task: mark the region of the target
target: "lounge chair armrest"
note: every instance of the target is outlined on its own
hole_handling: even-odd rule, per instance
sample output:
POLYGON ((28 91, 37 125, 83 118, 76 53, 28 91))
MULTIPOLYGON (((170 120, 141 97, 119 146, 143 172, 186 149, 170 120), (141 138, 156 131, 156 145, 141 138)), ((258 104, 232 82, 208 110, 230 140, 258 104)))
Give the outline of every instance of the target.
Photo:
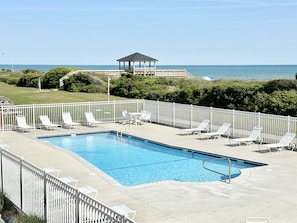
POLYGON ((260 146, 262 145, 263 141, 263 139, 261 137, 257 137, 259 138, 255 141, 258 142, 258 150, 260 150, 260 146))
POLYGON ((259 145, 262 145, 263 141, 264 140, 260 137, 258 137, 256 141, 256 143, 257 141, 259 145))
POLYGON ((292 142, 289 146, 289 150, 290 148, 293 152, 294 150, 296 147, 297 146, 293 143, 292 142))

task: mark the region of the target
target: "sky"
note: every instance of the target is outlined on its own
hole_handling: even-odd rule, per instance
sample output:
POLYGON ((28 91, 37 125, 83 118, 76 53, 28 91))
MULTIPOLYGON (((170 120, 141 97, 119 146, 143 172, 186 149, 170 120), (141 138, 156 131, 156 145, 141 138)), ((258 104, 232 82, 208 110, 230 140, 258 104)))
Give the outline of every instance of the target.
POLYGON ((118 65, 117 59, 127 56, 136 52, 158 59, 157 65, 238 65, 279 64, 297 64, 297 0, 141 0, 52 0, 48 1, 32 0, 0 0, 0 64, 34 64, 75 65, 118 65))

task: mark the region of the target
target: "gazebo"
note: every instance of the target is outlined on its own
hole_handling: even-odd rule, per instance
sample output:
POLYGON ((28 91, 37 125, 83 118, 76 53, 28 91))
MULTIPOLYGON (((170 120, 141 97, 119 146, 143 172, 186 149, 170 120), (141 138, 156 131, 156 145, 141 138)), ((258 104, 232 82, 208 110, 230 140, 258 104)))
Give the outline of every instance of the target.
POLYGON ((155 76, 156 70, 156 63, 158 60, 139 53, 135 53, 117 60, 119 63, 119 70, 124 70, 131 73, 146 76, 155 76))

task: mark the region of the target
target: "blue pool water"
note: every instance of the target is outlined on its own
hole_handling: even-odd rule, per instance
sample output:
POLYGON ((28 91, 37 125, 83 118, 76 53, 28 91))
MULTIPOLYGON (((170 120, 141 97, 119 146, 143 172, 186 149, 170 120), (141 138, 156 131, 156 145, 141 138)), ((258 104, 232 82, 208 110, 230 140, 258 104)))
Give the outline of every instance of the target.
MULTIPOLYGON (((205 162, 205 166, 214 170, 228 174, 228 161, 224 159, 214 159, 214 155, 209 155, 183 149, 179 148, 170 148, 167 146, 155 143, 129 136, 118 137, 114 132, 106 132, 104 133, 81 134, 75 135, 46 137, 40 139, 54 145, 68 150, 74 152, 106 173, 123 185, 130 186, 154 182, 173 180, 173 181, 192 182, 200 182, 219 181, 225 178, 220 175, 206 170, 202 166, 203 160, 213 159, 210 161, 205 162)), ((240 176, 240 169, 254 167, 262 164, 239 160, 232 159, 232 166, 231 170, 232 177, 240 176)))

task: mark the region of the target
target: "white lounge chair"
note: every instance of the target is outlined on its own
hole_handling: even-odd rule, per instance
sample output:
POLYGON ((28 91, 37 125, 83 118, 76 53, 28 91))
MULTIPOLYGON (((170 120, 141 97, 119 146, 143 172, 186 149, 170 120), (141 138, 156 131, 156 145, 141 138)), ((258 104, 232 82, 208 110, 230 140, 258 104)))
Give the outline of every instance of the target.
POLYGON ((51 123, 51 122, 48 116, 46 115, 40 115, 39 117, 42 124, 41 123, 40 127, 46 129, 51 130, 55 128, 59 127, 59 125, 51 123))
POLYGON ((123 110, 122 113, 123 120, 120 122, 123 124, 132 124, 132 122, 131 115, 125 110, 123 110))
POLYGON ((254 127, 249 136, 245 138, 240 138, 230 139, 230 143, 234 142, 239 145, 243 144, 247 144, 255 142, 261 142, 261 139, 260 134, 262 130, 262 128, 258 128, 254 127))
MULTIPOLYGON (((277 149, 277 151, 279 151, 285 148, 292 148, 293 151, 294 147, 294 144, 292 142, 296 135, 297 134, 291 133, 286 133, 280 140, 278 143, 270 144, 262 144, 261 146, 267 149, 268 149, 271 153, 272 149, 277 149)), ((260 147, 259 148, 260 150, 260 147)))
POLYGON ((104 122, 98 121, 96 121, 92 112, 85 112, 85 116, 87 121, 86 122, 87 125, 93 127, 94 127, 98 124, 102 124, 104 122))
POLYGON ((139 120, 143 122, 151 122, 151 112, 149 111, 141 111, 141 116, 140 114, 139 120))
POLYGON ((81 124, 80 123, 74 122, 73 123, 72 118, 70 112, 63 112, 62 115, 63 122, 63 126, 67 128, 73 128, 73 126, 77 126, 81 124))
POLYGON ((16 116, 17 125, 16 130, 18 130, 22 132, 29 131, 29 130, 34 128, 33 126, 27 125, 26 119, 25 116, 16 116))
POLYGON ((140 113, 136 112, 134 113, 130 113, 130 116, 133 124, 143 124, 145 122, 151 122, 150 118, 151 116, 151 112, 145 111, 141 111, 140 113))
POLYGON ((196 128, 180 129, 180 134, 199 134, 203 131, 207 131, 207 133, 209 129, 208 128, 208 127, 210 120, 203 120, 196 128))
POLYGON ((229 134, 228 130, 231 125, 230 123, 223 123, 223 124, 217 131, 208 133, 204 133, 205 137, 209 139, 210 138, 218 138, 220 136, 227 134, 228 138, 230 134, 229 134))
POLYGON ((270 223, 270 220, 268 218, 256 217, 249 217, 246 219, 246 223, 270 223))

